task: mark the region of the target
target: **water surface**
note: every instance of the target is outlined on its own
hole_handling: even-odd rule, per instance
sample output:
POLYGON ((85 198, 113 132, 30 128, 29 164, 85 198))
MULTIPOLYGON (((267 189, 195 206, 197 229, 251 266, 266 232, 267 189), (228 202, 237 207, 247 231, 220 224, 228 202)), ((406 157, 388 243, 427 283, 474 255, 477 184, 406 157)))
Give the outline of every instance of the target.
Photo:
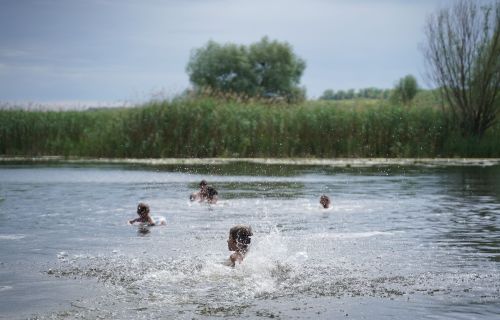
POLYGON ((344 317, 359 319, 389 318, 400 319, 497 319, 500 308, 500 166, 411 167, 335 168, 325 166, 241 164, 223 165, 183 165, 139 166, 122 164, 96 165, 0 165, 0 319, 97 319, 177 318, 181 319, 238 318, 326 319, 344 317), (232 269, 223 265, 229 254, 226 241, 230 227, 238 223, 249 223, 254 229, 251 251, 243 264, 232 269), (145 229, 127 225, 125 221, 136 217, 135 208, 140 201, 149 203, 153 215, 166 219, 167 225, 145 229), (215 205, 192 203, 187 198, 204 178, 219 191, 220 201, 215 205), (333 208, 326 210, 319 207, 321 193, 332 197, 333 208))

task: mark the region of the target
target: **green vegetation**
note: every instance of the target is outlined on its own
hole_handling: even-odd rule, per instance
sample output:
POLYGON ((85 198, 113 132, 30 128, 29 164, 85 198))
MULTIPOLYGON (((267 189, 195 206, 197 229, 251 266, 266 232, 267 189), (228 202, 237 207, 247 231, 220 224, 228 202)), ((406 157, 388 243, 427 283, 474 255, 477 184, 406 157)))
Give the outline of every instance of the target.
POLYGON ((146 158, 169 157, 315 157, 319 158, 352 157, 500 157, 500 125, 492 126, 481 139, 463 137, 460 132, 444 115, 440 109, 429 105, 430 96, 418 93, 411 108, 392 104, 384 100, 310 101, 294 105, 255 101, 239 102, 235 99, 187 98, 161 102, 152 102, 143 106, 129 109, 108 109, 81 111, 44 111, 0 110, 0 154, 28 156, 54 155, 96 157, 123 157, 146 158))
POLYGON ((368 88, 360 89, 356 91, 355 89, 350 89, 345 91, 343 90, 333 91, 335 90, 329 89, 325 90, 319 99, 322 100, 345 100, 365 98, 366 99, 388 99, 392 91, 391 89, 381 89, 373 87, 368 88))
POLYGON ((416 78, 412 75, 407 75, 399 80, 393 89, 383 89, 372 87, 357 90, 353 89, 335 91, 331 89, 326 89, 319 98, 321 100, 336 100, 369 99, 391 99, 393 103, 401 103, 408 106, 417 94, 419 90, 418 84, 416 78))
POLYGON ((305 90, 298 87, 299 82, 305 67, 305 62, 294 54, 291 46, 287 42, 270 41, 266 36, 259 41, 249 46, 238 45, 230 43, 222 45, 210 40, 205 46, 192 52, 187 68, 187 72, 191 81, 197 90, 236 94, 240 96, 255 97, 269 97, 274 98, 279 97, 291 101, 303 100, 305 96, 305 90))
POLYGON ((393 101, 400 102, 407 105, 412 101, 418 92, 419 88, 416 78, 412 75, 407 75, 399 80, 394 89, 392 97, 393 101))
POLYGON ((500 124, 496 119, 500 106, 500 0, 491 5, 481 6, 470 0, 462 0, 430 17, 426 26, 427 43, 423 51, 437 90, 419 90, 416 79, 411 74, 399 80, 394 89, 369 88, 343 91, 326 90, 318 101, 305 101, 305 89, 298 87, 306 63, 294 54, 291 46, 285 42, 271 41, 266 37, 248 46, 210 42, 192 53, 186 70, 196 90, 186 92, 184 96, 171 101, 153 102, 134 108, 79 111, 44 111, 0 110, 0 156, 31 156, 54 155, 89 157, 144 158, 219 157, 311 157, 321 158, 344 157, 500 157, 500 124))

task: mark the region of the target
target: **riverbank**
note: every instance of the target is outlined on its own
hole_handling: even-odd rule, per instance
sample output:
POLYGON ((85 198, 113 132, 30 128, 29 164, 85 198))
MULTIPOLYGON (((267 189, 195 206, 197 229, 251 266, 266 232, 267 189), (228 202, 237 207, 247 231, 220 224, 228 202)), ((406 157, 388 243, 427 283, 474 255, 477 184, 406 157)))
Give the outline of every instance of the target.
POLYGON ((157 158, 146 159, 132 158, 84 158, 53 156, 45 156, 43 157, 0 157, 0 164, 25 163, 34 163, 85 164, 119 164, 152 166, 175 165, 220 165, 236 163, 245 163, 266 165, 309 166, 352 167, 406 166, 440 167, 453 166, 480 166, 484 167, 489 166, 500 165, 500 158, 347 158, 325 159, 287 158, 157 158))

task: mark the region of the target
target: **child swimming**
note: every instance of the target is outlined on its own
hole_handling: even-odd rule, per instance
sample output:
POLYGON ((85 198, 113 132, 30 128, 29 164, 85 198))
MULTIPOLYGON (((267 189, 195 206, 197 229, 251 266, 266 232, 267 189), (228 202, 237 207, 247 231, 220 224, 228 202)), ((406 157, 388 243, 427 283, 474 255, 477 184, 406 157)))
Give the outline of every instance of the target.
POLYGON ((229 237, 227 241, 229 251, 235 251, 230 256, 227 265, 234 267, 236 262, 241 263, 249 249, 249 246, 251 242, 251 238, 250 237, 254 235, 250 226, 240 224, 232 227, 229 232, 229 237))
POLYGON ((133 224, 136 222, 138 222, 149 226, 153 226, 157 225, 155 223, 149 214, 150 210, 149 205, 146 204, 141 202, 140 204, 139 202, 137 209, 137 213, 140 217, 135 219, 127 221, 129 224, 133 224))
POLYGON ((199 185, 201 189, 197 192, 190 195, 190 201, 195 201, 202 202, 206 200, 209 203, 214 204, 217 202, 218 198, 218 192, 212 186, 208 186, 208 184, 206 180, 202 180, 199 185))
POLYGON ((207 195, 207 192, 208 184, 206 180, 202 180, 199 184, 200 189, 198 192, 190 194, 190 201, 197 201, 201 202, 206 199, 207 195))
POLYGON ((326 209, 330 207, 331 202, 329 197, 325 195, 323 195, 320 197, 320 201, 319 201, 322 206, 322 207, 326 209))
POLYGON ((213 187, 209 186, 207 189, 207 195, 206 199, 208 203, 213 204, 214 204, 217 202, 218 198, 218 193, 213 187))

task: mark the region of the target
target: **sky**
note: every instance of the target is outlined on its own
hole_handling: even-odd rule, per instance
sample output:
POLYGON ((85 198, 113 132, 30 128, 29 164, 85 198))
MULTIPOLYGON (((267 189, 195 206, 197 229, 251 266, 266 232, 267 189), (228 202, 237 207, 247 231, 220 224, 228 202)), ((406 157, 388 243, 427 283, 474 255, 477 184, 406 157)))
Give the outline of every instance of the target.
POLYGON ((189 78, 185 70, 192 50, 203 46, 210 40, 222 43, 252 44, 267 35, 271 40, 287 42, 293 47, 294 53, 306 61, 307 65, 300 84, 306 88, 308 98, 318 98, 326 89, 341 90, 371 87, 392 88, 399 79, 409 74, 414 75, 423 88, 430 85, 426 79, 423 55, 419 48, 425 40, 424 26, 429 15, 450 4, 453 0, 225 0, 0 0, 0 103, 8 102, 98 104, 124 102, 134 103, 160 98, 170 98, 190 87, 189 78))

